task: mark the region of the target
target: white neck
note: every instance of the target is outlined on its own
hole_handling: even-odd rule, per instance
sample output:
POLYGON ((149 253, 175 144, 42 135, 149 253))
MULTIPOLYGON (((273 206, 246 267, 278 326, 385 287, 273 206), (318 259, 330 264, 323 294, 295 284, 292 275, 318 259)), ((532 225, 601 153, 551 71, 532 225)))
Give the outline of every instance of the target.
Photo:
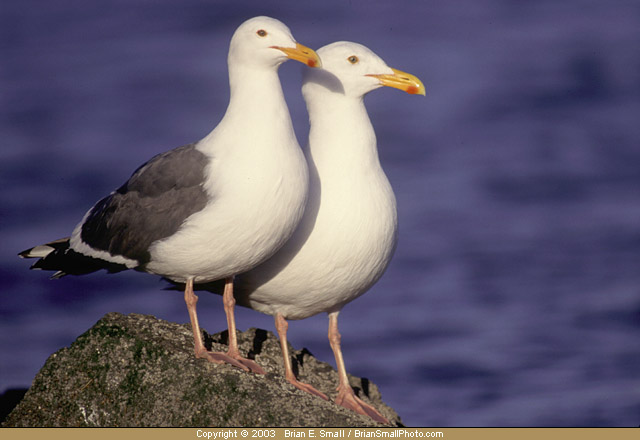
POLYGON ((339 94, 327 93, 323 91, 314 96, 310 91, 307 101, 307 105, 311 127, 309 135, 309 159, 317 168, 320 175, 326 167, 332 167, 332 175, 342 170, 346 173, 371 170, 371 168, 380 169, 375 132, 369 118, 362 98, 351 98, 339 94))
POLYGON ((229 105, 223 118, 216 128, 204 139, 204 143, 215 138, 230 136, 236 139, 242 138, 246 141, 234 143, 257 148, 269 143, 270 139, 278 139, 287 138, 294 132, 287 105, 285 101, 277 71, 274 67, 259 69, 229 65, 229 70, 230 96, 229 105), (237 127, 243 127, 239 133, 237 127))
POLYGON ((286 107, 278 73, 278 69, 270 66, 259 68, 252 66, 246 66, 242 65, 238 66, 231 64, 229 68, 230 100, 229 111, 239 111, 245 114, 253 114, 254 112, 264 117, 265 112, 277 108, 286 107), (251 103, 253 104, 246 107, 241 104, 251 103))

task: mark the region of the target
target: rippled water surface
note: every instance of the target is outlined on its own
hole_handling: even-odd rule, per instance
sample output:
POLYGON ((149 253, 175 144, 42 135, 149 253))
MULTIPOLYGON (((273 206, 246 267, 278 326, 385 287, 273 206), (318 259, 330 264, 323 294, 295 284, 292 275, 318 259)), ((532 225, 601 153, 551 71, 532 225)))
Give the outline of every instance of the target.
MULTIPOLYGON (((301 43, 316 48, 337 40, 357 41, 373 49, 392 66, 419 76, 427 87, 427 99, 388 89, 375 91, 366 100, 377 133, 381 159, 399 202, 401 237, 395 257, 382 281, 341 313, 344 352, 349 372, 372 379, 408 425, 465 426, 639 426, 640 414, 640 3, 632 1, 509 1, 281 2, 265 7, 261 2, 163 1, 52 2, 25 0, 0 7, 0 243, 0 390, 27 386, 50 354, 67 345, 109 311, 146 313, 177 322, 189 321, 181 295, 163 290, 164 284, 148 274, 129 273, 48 280, 45 273, 30 272, 15 253, 36 244, 67 235, 93 202, 121 184, 138 165, 157 153, 204 137, 220 119, 228 99, 226 52, 231 33, 244 19, 264 13, 284 20, 301 43)), ((319 359, 334 362, 326 337, 326 316, 291 323, 290 338, 295 347, 307 346, 319 359)), ((283 83, 301 144, 307 135, 306 115, 299 91, 301 65, 287 63, 280 69, 283 83)), ((210 332, 224 329, 220 297, 202 296, 202 323, 210 332)), ((274 328, 270 317, 241 309, 238 327, 274 328)))

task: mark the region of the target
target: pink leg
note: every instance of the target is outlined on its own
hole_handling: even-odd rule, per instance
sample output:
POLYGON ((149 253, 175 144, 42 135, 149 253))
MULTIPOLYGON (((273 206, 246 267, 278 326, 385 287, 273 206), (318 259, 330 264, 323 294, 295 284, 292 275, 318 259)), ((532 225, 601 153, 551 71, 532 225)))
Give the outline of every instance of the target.
POLYGON ((329 314, 329 331, 328 333, 330 344, 335 356, 339 377, 338 395, 335 400, 335 403, 363 415, 367 415, 377 422, 385 424, 389 424, 388 420, 378 412, 375 408, 359 399, 355 394, 349 383, 340 345, 341 337, 338 331, 338 312, 333 312, 329 314))
POLYGON ((285 372, 285 377, 287 381, 297 388, 324 399, 328 400, 327 396, 310 385, 302 382, 298 381, 293 372, 287 344, 287 334, 288 324, 285 318, 278 313, 275 317, 275 325, 280 338, 281 348, 284 360, 285 372))
POLYGON ((225 286, 223 296, 223 303, 228 325, 228 331, 229 337, 228 342, 229 348, 227 353, 229 357, 234 359, 246 367, 251 372, 259 374, 266 374, 265 370, 260 367, 257 363, 252 360, 242 357, 239 352, 236 334, 236 329, 234 309, 236 302, 233 293, 233 277, 230 277, 225 280, 225 286))
MULTIPOLYGON (((208 351, 204 346, 196 312, 196 305, 198 298, 194 293, 193 288, 193 280, 189 279, 186 283, 185 290, 185 300, 190 318, 194 337, 194 345, 196 357, 206 359, 214 363, 226 363, 247 371, 253 371, 249 366, 243 365, 245 364, 231 355, 219 352, 208 351)), ((234 334, 235 351, 237 354, 237 342, 235 336, 235 322, 234 325, 234 334)))
POLYGON ((249 371, 249 369, 234 359, 223 353, 208 351, 203 344, 202 337, 198 321, 196 309, 196 305, 198 298, 194 293, 193 288, 193 280, 189 279, 186 283, 185 290, 185 300, 190 318, 194 337, 195 354, 197 358, 203 358, 215 363, 228 363, 244 370, 249 371))

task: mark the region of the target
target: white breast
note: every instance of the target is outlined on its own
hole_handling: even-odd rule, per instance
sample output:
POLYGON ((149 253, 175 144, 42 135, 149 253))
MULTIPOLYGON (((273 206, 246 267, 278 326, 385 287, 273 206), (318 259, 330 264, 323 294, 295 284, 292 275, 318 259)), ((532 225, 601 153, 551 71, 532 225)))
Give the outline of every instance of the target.
MULTIPOLYGON (((189 217, 178 232, 172 236, 156 243, 150 248, 152 260, 147 267, 148 271, 160 274, 175 281, 183 281, 192 276, 195 282, 212 281, 249 270, 272 255, 290 238, 303 214, 308 190, 308 174, 306 162, 295 137, 286 105, 280 91, 276 104, 267 108, 254 103, 271 103, 274 98, 262 99, 254 94, 250 97, 253 105, 230 107, 224 119, 213 132, 197 145, 211 160, 206 172, 205 188, 212 201, 201 211, 189 217)), ((274 88, 265 87, 261 93, 272 93, 274 88)))
POLYGON ((378 161, 375 137, 363 107, 350 110, 350 118, 344 119, 348 127, 341 131, 336 121, 330 125, 334 130, 313 131, 323 127, 322 121, 313 123, 310 136, 311 152, 308 158, 310 173, 310 190, 308 206, 302 221, 291 240, 271 259, 236 280, 236 295, 239 302, 264 313, 272 314, 279 313, 288 319, 301 319, 318 313, 339 310, 346 304, 365 292, 381 276, 391 259, 397 239, 397 219, 395 198, 390 185, 378 161), (355 121, 361 125, 353 131, 354 111, 358 111, 355 121))

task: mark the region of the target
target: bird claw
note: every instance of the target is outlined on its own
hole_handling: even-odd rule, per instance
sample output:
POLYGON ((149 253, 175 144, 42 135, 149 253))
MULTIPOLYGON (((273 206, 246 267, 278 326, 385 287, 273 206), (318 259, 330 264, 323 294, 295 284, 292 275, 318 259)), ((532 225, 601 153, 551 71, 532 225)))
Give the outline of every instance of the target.
POLYGON ((335 400, 335 403, 362 415, 368 416, 379 423, 385 424, 389 424, 389 421, 379 412, 372 406, 366 403, 356 396, 351 387, 339 387, 339 393, 335 400))

